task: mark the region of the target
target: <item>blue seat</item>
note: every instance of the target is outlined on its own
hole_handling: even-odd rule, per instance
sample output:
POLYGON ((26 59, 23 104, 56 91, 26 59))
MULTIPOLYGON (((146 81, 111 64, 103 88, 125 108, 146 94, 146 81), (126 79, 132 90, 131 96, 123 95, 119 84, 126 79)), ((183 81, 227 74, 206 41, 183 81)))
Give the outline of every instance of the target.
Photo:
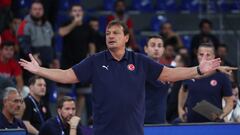
POLYGON ((156 9, 161 11, 170 12, 176 12, 177 11, 177 7, 176 0, 157 0, 156 3, 156 9))
POLYGON ((180 36, 182 40, 184 47, 187 48, 188 52, 190 52, 191 46, 191 37, 188 35, 184 35, 180 36))
POLYGON ((21 9, 24 8, 28 8, 28 10, 31 6, 32 0, 17 0, 16 2, 16 6, 21 9))
POLYGON ((99 20, 99 30, 101 33, 105 33, 106 28, 107 24, 107 17, 105 16, 100 16, 98 20, 99 20))
POLYGON ((233 0, 231 7, 231 11, 234 12, 238 12, 239 14, 240 10, 240 0, 233 0))
POLYGON ((212 13, 217 13, 218 11, 218 6, 215 0, 209 0, 208 3, 208 10, 212 13))
POLYGON ((220 0, 218 1, 219 11, 222 12, 229 12, 230 10, 230 4, 226 1, 228 0, 220 0))
POLYGON ((22 19, 24 19, 24 18, 29 12, 29 10, 31 6, 32 0, 15 0, 17 1, 13 2, 14 5, 13 6, 18 12, 17 11, 17 16, 22 19))
POLYGON ((103 2, 103 6, 104 10, 110 11, 114 11, 114 4, 116 0, 104 0, 103 2))
POLYGON ((70 0, 70 5, 77 4, 81 3, 81 0, 70 0))
POLYGON ((56 103, 58 96, 58 92, 57 94, 58 88, 56 85, 56 83, 52 83, 49 87, 48 85, 49 97, 49 101, 52 103, 56 103))
POLYGON ((153 4, 152 6, 152 1, 150 0, 132 0, 132 9, 135 10, 146 12, 150 12, 154 11, 153 4))
POLYGON ((68 11, 71 5, 71 4, 70 0, 59 0, 58 5, 58 11, 68 11))
POLYGON ((165 23, 166 21, 167 23, 167 18, 161 15, 157 15, 159 16, 154 16, 152 19, 151 24, 152 30, 156 32, 160 32, 160 29, 161 25, 165 23))
POLYGON ((200 0, 183 0, 180 6, 181 10, 184 11, 193 12, 197 12, 201 9, 199 8, 202 8, 200 2, 200 0))

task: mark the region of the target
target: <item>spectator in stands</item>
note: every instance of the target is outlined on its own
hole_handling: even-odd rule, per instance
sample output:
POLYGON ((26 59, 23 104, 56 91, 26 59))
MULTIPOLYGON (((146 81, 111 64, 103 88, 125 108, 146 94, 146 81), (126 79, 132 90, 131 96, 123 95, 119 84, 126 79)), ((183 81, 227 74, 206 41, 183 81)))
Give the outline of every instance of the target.
POLYGON ((26 56, 30 53, 33 53, 35 57, 39 57, 40 60, 42 64, 42 66, 47 67, 58 68, 59 66, 59 61, 55 58, 55 54, 54 50, 52 46, 52 39, 54 34, 52 28, 52 27, 45 17, 44 14, 43 4, 39 1, 34 1, 31 6, 30 13, 30 14, 26 16, 24 20, 20 25, 18 31, 19 40, 21 48, 22 51, 24 56, 26 56))
POLYGON ((211 21, 207 19, 202 19, 200 22, 199 27, 200 29, 200 33, 196 35, 193 36, 191 43, 191 49, 192 61, 192 65, 197 65, 197 57, 196 57, 198 46, 202 43, 210 43, 214 45, 214 46, 216 50, 219 45, 219 40, 216 36, 212 34, 213 25, 211 21))
POLYGON ((228 54, 228 48, 226 44, 220 44, 217 49, 217 55, 220 59, 221 57, 222 63, 221 61, 221 65, 226 66, 233 66, 226 58, 228 54))
POLYGON ((0 129, 6 129, 21 128, 26 129, 24 123, 20 120, 15 117, 21 113, 21 108, 23 104, 23 100, 16 88, 12 87, 6 87, 3 96, 3 109, 1 113, 0 114, 0 129))
POLYGON ((17 26, 18 26, 18 22, 14 21, 16 20, 11 19, 11 20, 8 24, 3 30, 2 33, 0 33, 2 37, 3 42, 6 41, 10 41, 14 43, 15 51, 15 55, 18 56, 19 52, 19 45, 18 40, 16 36, 17 26))
POLYGON ((127 48, 131 49, 135 51, 139 51, 138 45, 137 44, 135 40, 134 34, 133 23, 132 19, 130 18, 126 11, 126 5, 124 0, 116 0, 114 4, 114 9, 115 13, 112 15, 108 16, 107 21, 109 22, 113 20, 117 20, 122 21, 127 25, 129 30, 130 38, 127 45, 127 48))
POLYGON ((0 74, 1 78, 6 78, 3 80, 11 80, 13 85, 14 84, 15 84, 16 81, 16 86, 19 91, 22 91, 23 85, 22 70, 20 66, 14 58, 14 45, 16 45, 12 42, 3 42, 0 46, 0 74))
POLYGON ((174 59, 176 54, 174 47, 174 45, 170 43, 166 43, 165 45, 165 49, 164 54, 160 59, 160 63, 166 65, 171 65, 171 63, 174 59))
POLYGON ((50 119, 45 123, 43 125, 40 130, 39 135, 82 135, 81 127, 79 123, 80 119, 80 118, 75 115, 76 113, 76 107, 75 100, 72 98, 67 96, 63 96, 65 97, 60 98, 57 103, 57 116, 50 119))
POLYGON ((95 38, 96 44, 96 51, 98 52, 102 51, 106 49, 105 36, 100 33, 99 28, 100 27, 99 24, 99 20, 97 18, 93 17, 89 20, 89 24, 92 29, 96 32, 96 37, 95 35, 96 40, 95 38))
POLYGON ((29 81, 30 94, 24 99, 26 106, 22 119, 27 128, 28 132, 34 135, 38 135, 40 127, 42 126, 45 121, 51 117, 51 114, 49 109, 47 105, 44 104, 44 102, 42 102, 42 97, 45 96, 46 92, 46 84, 45 80, 41 77, 37 76, 33 76, 29 81))
MULTIPOLYGON (((61 68, 66 69, 70 68, 71 67, 90 55, 93 55, 96 51, 96 34, 94 30, 87 24, 84 23, 83 20, 84 13, 83 8, 80 4, 73 4, 70 9, 70 14, 71 20, 69 20, 61 26, 59 30, 59 34, 63 37, 63 45, 61 61, 61 68)), ((84 98, 83 94, 87 94, 90 93, 90 90, 88 82, 87 84, 77 84, 76 88, 77 90, 77 99, 78 97, 77 104, 77 116, 80 116, 84 106, 84 98)), ((61 96, 66 93, 70 91, 73 87, 70 85, 60 85, 59 91, 59 95, 61 96)))
POLYGON ((178 34, 173 31, 172 24, 169 22, 164 22, 166 23, 162 24, 160 34, 163 38, 165 44, 172 44, 174 47, 175 51, 178 51, 182 46, 183 48, 183 44, 181 39, 178 34))
MULTIPOLYGON (((166 114, 167 102, 167 98, 169 86, 169 84, 165 84, 159 81, 151 80, 153 81, 146 81, 145 87, 146 91, 145 100, 145 116, 144 123, 147 124, 162 124, 166 123, 166 114)), ((164 44, 161 36, 150 36, 148 39, 147 43, 144 48, 145 51, 148 56, 156 62, 160 62, 159 61, 164 52, 164 44)))
MULTIPOLYGON (((237 83, 232 83, 232 87, 233 99, 234 103, 233 108, 229 114, 224 118, 225 122, 238 122, 239 124, 240 120, 240 106, 239 93, 239 89, 237 83)), ((223 108, 225 105, 225 103, 223 99, 223 108)))
MULTIPOLYGON (((215 121, 223 121, 223 118, 232 110, 233 104, 231 85, 230 81, 228 77, 222 73, 218 72, 217 72, 205 77, 200 79, 196 79, 188 80, 184 81, 179 93, 178 105, 178 109, 179 117, 183 122, 190 122, 188 123, 196 122, 210 122, 213 120, 210 120, 197 113, 198 112, 193 111, 193 107, 199 102, 203 100, 205 100, 210 103, 219 108, 222 109, 222 98, 226 101, 226 105, 223 109, 223 113, 219 115, 215 113, 212 119, 215 119, 215 121), (187 107, 187 112, 186 110, 187 107)), ((198 53, 197 54, 199 63, 203 62, 202 59, 210 60, 215 58, 215 49, 213 45, 209 44, 201 44, 198 49, 198 53)))

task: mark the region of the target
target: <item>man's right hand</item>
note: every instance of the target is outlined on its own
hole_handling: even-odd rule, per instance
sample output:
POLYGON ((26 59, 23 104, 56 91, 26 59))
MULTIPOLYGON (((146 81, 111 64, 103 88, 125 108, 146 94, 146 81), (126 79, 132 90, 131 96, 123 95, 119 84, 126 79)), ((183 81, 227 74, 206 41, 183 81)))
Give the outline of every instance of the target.
POLYGON ((75 16, 73 21, 75 25, 80 24, 81 24, 82 20, 82 16, 75 16))
POLYGON ((79 121, 80 121, 80 117, 76 116, 73 116, 68 122, 70 126, 70 128, 77 128, 79 121))
POLYGON ((33 56, 34 55, 30 54, 29 55, 31 61, 23 60, 25 59, 20 59, 19 63, 22 67, 30 72, 35 74, 36 73, 39 71, 40 67, 37 61, 33 56))
POLYGON ((182 122, 186 122, 187 120, 187 114, 185 110, 183 109, 178 109, 178 113, 179 117, 182 122))

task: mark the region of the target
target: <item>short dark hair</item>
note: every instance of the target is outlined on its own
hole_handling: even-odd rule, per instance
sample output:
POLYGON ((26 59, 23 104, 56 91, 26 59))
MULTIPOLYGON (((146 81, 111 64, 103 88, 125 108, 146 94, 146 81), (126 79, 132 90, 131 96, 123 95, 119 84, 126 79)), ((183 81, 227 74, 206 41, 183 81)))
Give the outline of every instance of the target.
POLYGON ((64 102, 68 102, 73 101, 75 104, 75 99, 69 96, 64 96, 60 98, 59 98, 57 102, 57 108, 60 109, 63 107, 64 102))
POLYGON ((4 47, 14 47, 15 45, 15 43, 11 41, 3 41, 1 45, 0 44, 0 49, 2 49, 4 47))
POLYGON ((71 11, 73 7, 81 7, 83 10, 83 8, 82 4, 78 3, 75 3, 71 4, 71 5, 69 9, 69 11, 71 11))
POLYGON ((40 0, 35 0, 31 3, 31 7, 32 9, 32 5, 35 4, 41 4, 43 7, 44 9, 44 5, 42 1, 40 0))
POLYGON ((218 45, 217 49, 221 47, 224 48, 226 48, 227 52, 228 50, 228 46, 226 44, 222 43, 218 45))
POLYGON ((199 28, 202 29, 204 24, 206 23, 209 24, 210 28, 214 27, 213 26, 212 22, 210 20, 206 19, 202 19, 199 24, 199 28))
POLYGON ((148 36, 145 46, 147 46, 150 39, 155 38, 161 39, 163 42, 163 39, 161 35, 152 35, 148 36))
POLYGON ((183 66, 188 67, 190 64, 190 59, 188 55, 180 54, 176 54, 180 56, 180 61, 185 65, 183 66))
POLYGON ((99 22, 99 19, 98 18, 94 16, 95 17, 90 17, 88 21, 88 22, 95 21, 99 22))
POLYGON ((212 48, 214 52, 214 54, 216 54, 216 50, 215 46, 211 43, 201 43, 198 48, 198 50, 201 46, 202 47, 212 48))
POLYGON ((29 82, 29 86, 32 85, 34 85, 36 82, 36 80, 41 79, 45 79, 43 77, 39 76, 32 76, 29 80, 28 84, 29 82))
POLYGON ((129 33, 129 31, 127 25, 122 21, 117 20, 113 20, 109 22, 106 28, 107 28, 117 25, 121 26, 123 29, 124 35, 128 35, 129 33))
POLYGON ((125 0, 115 0, 114 4, 114 8, 116 8, 118 3, 124 3, 125 5, 125 0))

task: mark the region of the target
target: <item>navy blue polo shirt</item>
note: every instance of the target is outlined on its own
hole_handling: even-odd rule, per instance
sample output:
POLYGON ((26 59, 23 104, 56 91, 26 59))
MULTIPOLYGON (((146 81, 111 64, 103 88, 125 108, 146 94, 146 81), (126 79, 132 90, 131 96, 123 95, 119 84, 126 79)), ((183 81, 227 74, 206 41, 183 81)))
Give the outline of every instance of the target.
POLYGON ((7 119, 3 114, 4 113, 0 113, 0 129, 15 129, 19 128, 26 129, 25 125, 24 124, 21 120, 14 118, 12 123, 10 123, 7 119))
POLYGON ((143 132, 145 105, 145 80, 157 80, 163 68, 163 65, 157 63, 143 55, 134 52, 126 51, 122 59, 118 61, 114 59, 109 51, 103 51, 85 59, 81 62, 73 67, 73 69, 79 81, 84 82, 92 82, 93 88, 93 101, 94 135, 142 135, 145 133, 143 132))
MULTIPOLYGON (((46 121, 42 126, 39 131, 39 135, 69 135, 70 131, 70 126, 68 125, 64 125, 60 119, 59 120, 59 116, 55 116, 57 117, 54 117, 46 121)), ((78 124, 77 129, 77 135, 82 135, 82 132, 80 124, 78 124)))
POLYGON ((168 90, 170 85, 168 84, 164 84, 159 81, 147 81, 146 84, 146 98, 145 96, 146 102, 146 107, 145 120, 145 124, 161 124, 166 123, 166 116, 167 104, 167 100, 168 90))
POLYGON ((232 96, 232 92, 230 80, 229 79, 225 74, 221 73, 216 73, 206 78, 187 80, 182 83, 187 87, 189 93, 188 96, 186 104, 188 109, 188 115, 187 113, 188 121, 189 122, 209 122, 211 121, 202 116, 196 112, 191 109, 199 102, 203 100, 205 100, 209 102, 219 108, 222 109, 222 98, 225 97, 232 96))

